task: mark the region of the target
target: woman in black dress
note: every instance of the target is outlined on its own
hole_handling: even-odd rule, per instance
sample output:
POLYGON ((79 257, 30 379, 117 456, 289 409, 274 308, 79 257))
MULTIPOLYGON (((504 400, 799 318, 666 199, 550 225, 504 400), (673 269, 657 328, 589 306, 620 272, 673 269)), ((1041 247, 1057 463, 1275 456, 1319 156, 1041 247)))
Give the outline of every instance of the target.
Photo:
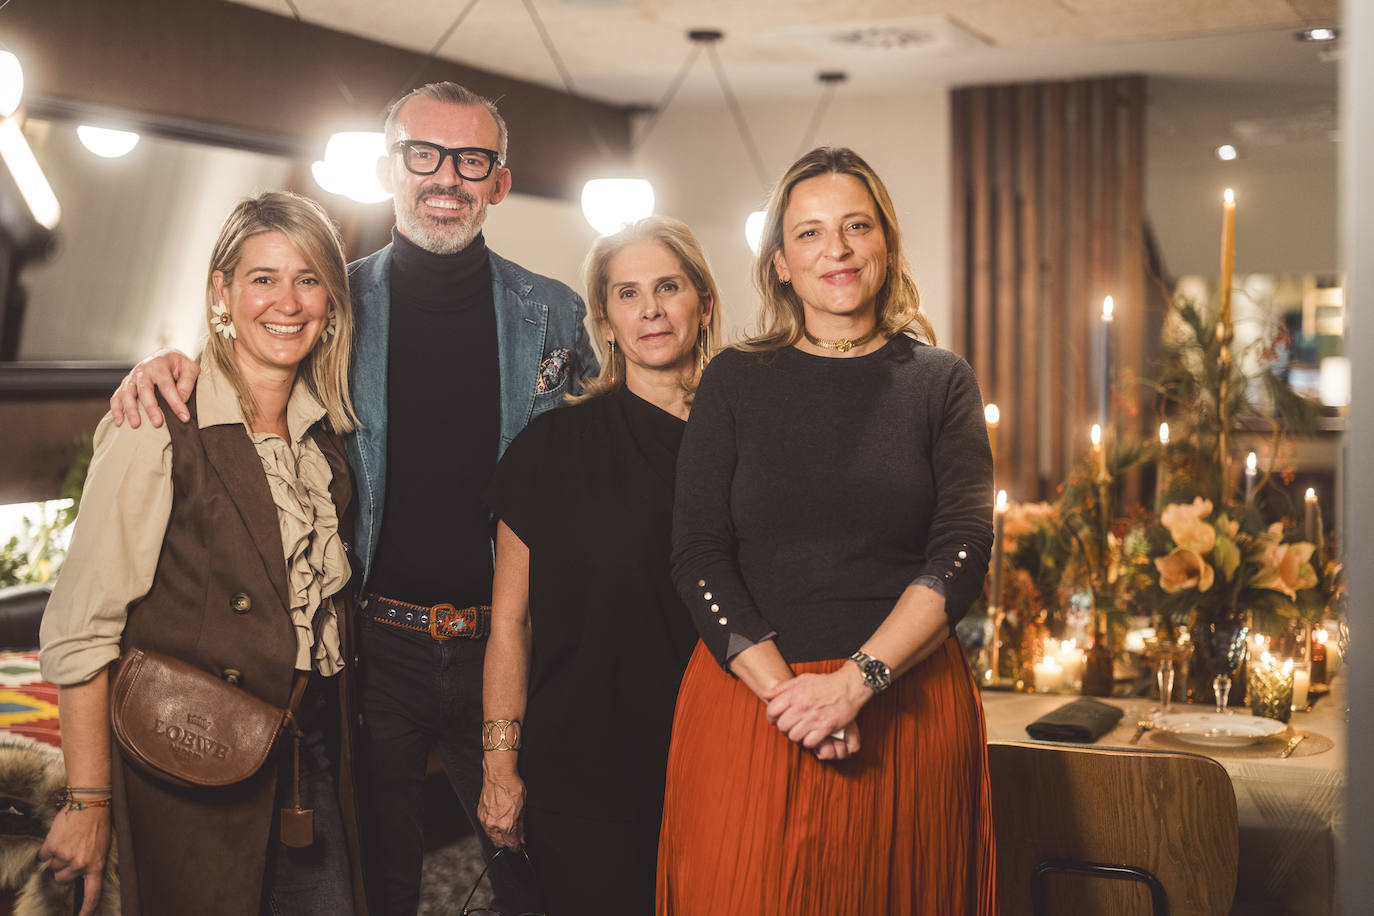
POLYGON ((504 848, 527 847, 552 916, 590 912, 644 914, 653 908, 656 851, 670 727, 678 685, 697 638, 689 617, 671 583, 668 561, 676 455, 695 387, 715 342, 716 287, 701 248, 684 224, 652 217, 596 242, 585 264, 585 284, 603 371, 573 406, 537 417, 509 447, 486 494, 498 521, 492 621, 484 677, 484 783, 478 811, 493 842, 504 848))

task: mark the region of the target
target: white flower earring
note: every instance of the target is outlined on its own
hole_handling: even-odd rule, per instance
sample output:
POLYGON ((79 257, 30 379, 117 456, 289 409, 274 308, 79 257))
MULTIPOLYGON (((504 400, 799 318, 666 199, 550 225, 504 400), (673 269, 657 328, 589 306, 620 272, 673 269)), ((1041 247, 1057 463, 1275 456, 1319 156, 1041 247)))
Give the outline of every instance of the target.
POLYGON ((236 330, 231 316, 222 298, 212 308, 212 318, 211 323, 212 329, 227 339, 236 338, 236 330))
POLYGON ((324 343, 338 333, 338 314, 337 309, 329 309, 328 321, 320 336, 320 343, 324 343))

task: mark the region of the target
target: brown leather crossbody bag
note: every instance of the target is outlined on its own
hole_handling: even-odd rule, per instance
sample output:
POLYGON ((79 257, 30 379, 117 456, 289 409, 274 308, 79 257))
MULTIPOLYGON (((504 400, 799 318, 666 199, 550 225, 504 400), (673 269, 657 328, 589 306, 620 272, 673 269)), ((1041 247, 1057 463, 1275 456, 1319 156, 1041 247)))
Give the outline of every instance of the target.
POLYGON ((131 763, 156 778, 182 786, 226 786, 245 780, 257 772, 266 760, 291 713, 193 665, 164 654, 135 648, 124 653, 118 664, 111 691, 111 718, 114 734, 131 763))
POLYGON ((195 666, 162 653, 134 648, 125 652, 118 662, 111 689, 110 712, 114 735, 128 762, 154 778, 179 786, 227 786, 246 780, 259 771, 270 755, 279 735, 285 730, 296 739, 294 808, 282 809, 282 840, 289 846, 310 846, 312 829, 309 811, 299 804, 299 732, 294 715, 308 679, 297 677, 287 709, 279 708, 242 689, 195 666))

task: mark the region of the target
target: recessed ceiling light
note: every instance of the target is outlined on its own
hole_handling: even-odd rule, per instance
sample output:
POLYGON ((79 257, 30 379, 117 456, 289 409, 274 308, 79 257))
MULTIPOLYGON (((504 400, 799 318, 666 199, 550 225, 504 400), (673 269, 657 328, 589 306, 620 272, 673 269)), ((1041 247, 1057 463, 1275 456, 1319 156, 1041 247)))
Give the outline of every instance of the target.
POLYGON ((1339 35, 1339 30, 1327 27, 1322 27, 1302 30, 1295 33, 1295 39, 1302 41, 1308 41, 1321 42, 1334 41, 1339 35))
POLYGON ((1229 144, 1224 144, 1216 148, 1215 154, 1218 159, 1224 161, 1231 161, 1236 159, 1238 154, 1236 148, 1229 144))

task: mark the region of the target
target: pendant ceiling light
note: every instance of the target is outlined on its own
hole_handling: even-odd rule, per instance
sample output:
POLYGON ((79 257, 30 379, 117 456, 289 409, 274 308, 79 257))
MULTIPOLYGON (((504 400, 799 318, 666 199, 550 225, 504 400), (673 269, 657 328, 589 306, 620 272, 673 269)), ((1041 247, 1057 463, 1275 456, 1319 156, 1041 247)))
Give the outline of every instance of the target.
MULTIPOLYGON (((823 86, 822 94, 797 154, 797 158, 811 149, 823 118, 833 96, 836 86, 847 79, 847 74, 841 71, 823 71, 816 76, 823 86)), ((750 213, 746 219, 744 231, 746 241, 753 254, 757 255, 760 250, 766 214, 762 209, 750 213)))
POLYGON ((103 158, 120 158, 130 153, 140 140, 140 136, 137 132, 87 125, 79 125, 76 129, 78 138, 88 151, 103 158))
MULTIPOLYGON (((611 234, 636 221, 652 215, 655 201, 653 186, 647 179, 629 176, 594 178, 584 184, 581 195, 581 207, 585 219, 601 235, 611 234)), ((532 0, 523 0, 525 9, 568 94, 575 97, 581 97, 566 65, 553 42, 532 0)), ((609 146, 591 119, 583 117, 589 135, 597 146, 603 159, 613 159, 609 146)))

